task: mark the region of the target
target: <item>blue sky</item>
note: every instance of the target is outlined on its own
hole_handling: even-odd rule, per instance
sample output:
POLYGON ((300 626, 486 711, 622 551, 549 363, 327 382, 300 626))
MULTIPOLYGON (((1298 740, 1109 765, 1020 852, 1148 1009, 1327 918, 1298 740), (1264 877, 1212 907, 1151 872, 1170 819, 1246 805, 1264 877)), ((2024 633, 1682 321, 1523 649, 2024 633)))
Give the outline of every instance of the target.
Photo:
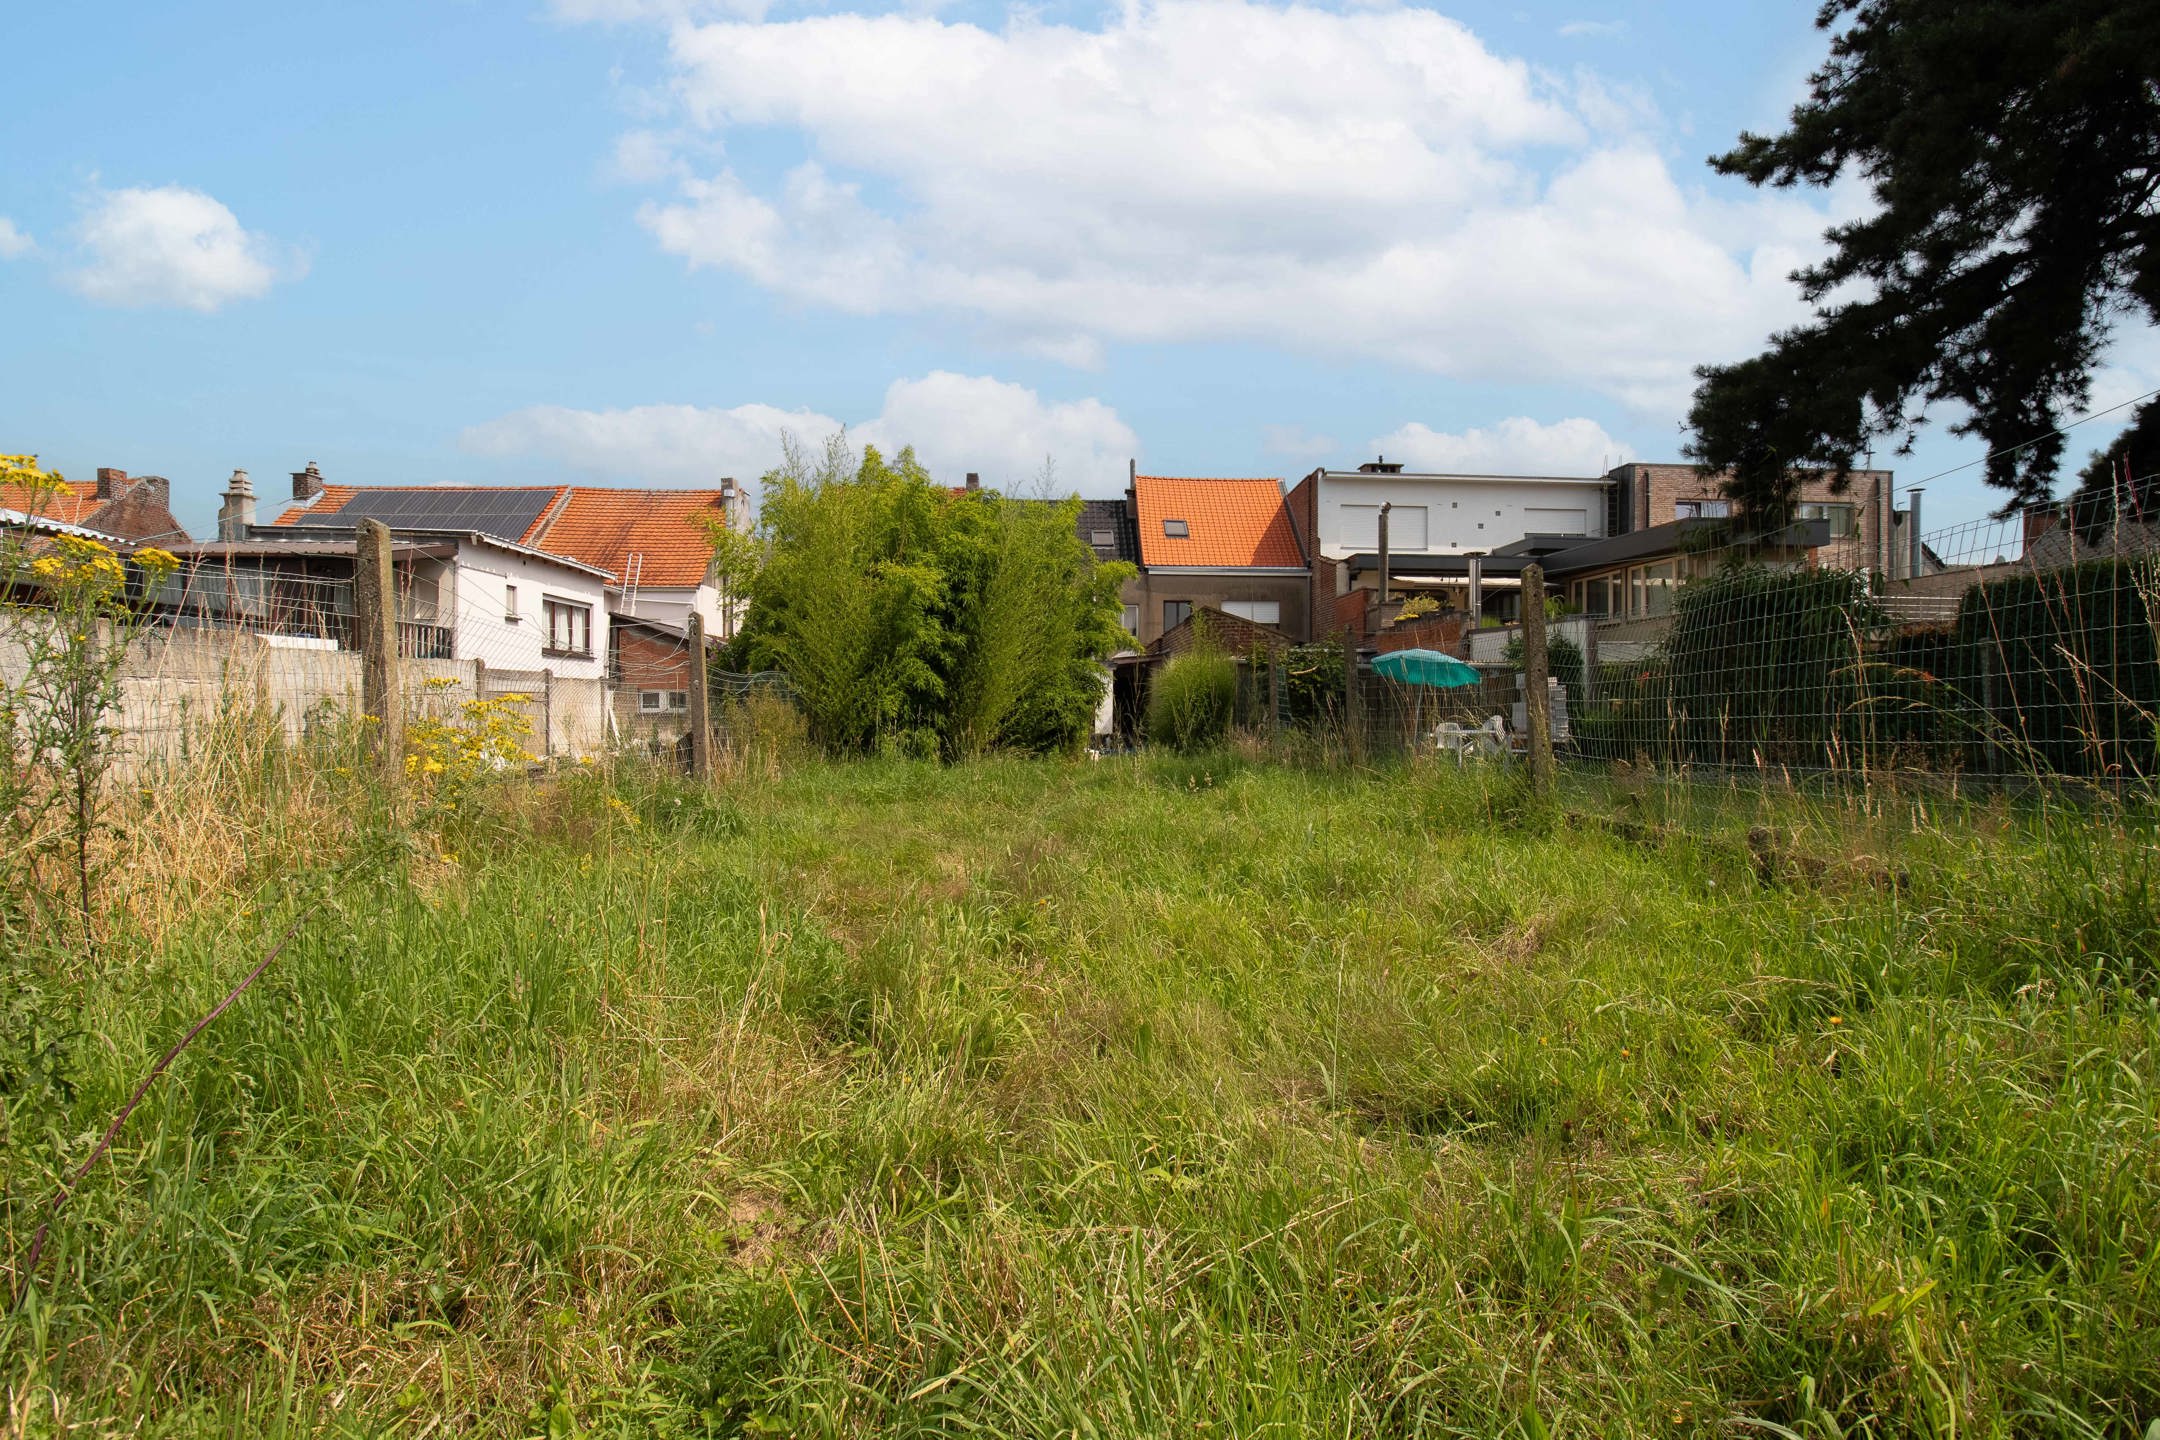
MULTIPOLYGON (((1711 176, 1701 161, 1744 127, 1776 126, 1822 52, 1809 3, 1291 8, 1218 0, 843 10, 735 0, 386 0, 369 6, 235 4, 8 7, 0 49, 18 60, 0 127, 0 450, 31 449, 74 476, 104 464, 172 477, 181 518, 201 533, 234 466, 273 496, 306 460, 354 483, 592 479, 677 485, 768 468, 784 431, 917 445, 938 472, 1024 484, 1050 456, 1062 487, 1113 494, 1129 454, 1155 472, 1294 475, 1373 452, 1446 468, 1586 472, 1623 458, 1676 459, 1691 364, 1742 355, 1801 313, 1782 276, 1861 195, 1760 195, 1711 176)), ((2132 336, 2095 385, 2096 406, 2160 386, 2160 349, 2132 336)), ((1992 503, 1970 470, 1930 488, 1929 525, 1982 515, 1992 503)), ((1978 457, 1978 446, 1933 431, 1895 468, 1913 480, 1978 457)), ((2074 458, 2112 434, 2112 419, 2077 431, 2074 458)))

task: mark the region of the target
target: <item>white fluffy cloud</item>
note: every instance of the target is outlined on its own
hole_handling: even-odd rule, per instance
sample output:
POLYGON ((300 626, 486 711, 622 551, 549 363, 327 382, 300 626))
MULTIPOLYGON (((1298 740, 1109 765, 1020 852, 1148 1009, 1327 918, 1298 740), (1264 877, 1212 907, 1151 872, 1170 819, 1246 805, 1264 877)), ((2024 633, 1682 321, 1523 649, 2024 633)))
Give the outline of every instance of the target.
POLYGON ((32 237, 18 228, 9 217, 0 216, 0 260, 10 260, 29 254, 35 247, 32 237))
MULTIPOLYGON (((1028 491, 1049 459, 1059 490, 1106 494, 1119 490, 1138 440, 1111 408, 1094 399, 1046 404, 1034 390, 1009 382, 937 371, 920 378, 897 380, 887 389, 881 412, 850 427, 855 444, 875 444, 890 454, 909 444, 938 479, 957 484, 966 471, 980 472, 986 484, 1017 491, 1028 491)), ((521 410, 466 430, 460 442, 472 452, 502 456, 537 455, 613 481, 675 485, 708 484, 725 474, 750 481, 779 463, 784 433, 814 450, 844 422, 818 412, 748 404, 730 408, 659 404, 598 412, 549 406, 521 410)))
POLYGON ((94 301, 121 306, 169 305, 208 312, 234 300, 258 297, 278 281, 298 274, 302 267, 263 236, 244 229, 230 209, 204 192, 179 186, 99 191, 76 230, 83 262, 67 276, 72 286, 94 301))
POLYGON ((839 421, 809 410, 787 411, 760 403, 726 408, 683 405, 650 405, 599 411, 553 406, 528 407, 465 430, 460 438, 464 449, 489 456, 540 456, 609 481, 685 487, 709 485, 725 475, 750 481, 778 462, 786 433, 813 446, 841 426, 839 421))
POLYGON ((1462 24, 1420 7, 1330 10, 1246 0, 1136 0, 1091 29, 1015 17, 997 31, 914 13, 675 25, 669 48, 683 125, 709 142, 752 130, 799 135, 810 156, 769 184, 732 167, 690 174, 639 213, 659 245, 693 265, 729 269, 789 298, 855 313, 955 312, 1043 353, 1093 359, 1101 341, 1245 340, 1392 361, 1477 380, 1586 382, 1647 408, 1670 409, 1689 391, 1692 364, 1742 353, 1801 312, 1785 273, 1817 244, 1824 214, 1790 195, 1722 205, 1683 190, 1608 86, 1588 76, 1564 81, 1492 52, 1462 24))
POLYGON ((1374 453, 1404 462, 1410 469, 1467 474, 1497 474, 1595 476, 1633 455, 1633 449, 1587 418, 1568 418, 1547 425, 1526 417, 1512 417, 1487 428, 1472 428, 1459 433, 1440 432, 1414 421, 1369 442, 1374 453))
POLYGON ((1297 424, 1270 424, 1262 426, 1262 446, 1269 453, 1293 461, 1323 461, 1336 454, 1338 447, 1333 437, 1312 432, 1297 424))

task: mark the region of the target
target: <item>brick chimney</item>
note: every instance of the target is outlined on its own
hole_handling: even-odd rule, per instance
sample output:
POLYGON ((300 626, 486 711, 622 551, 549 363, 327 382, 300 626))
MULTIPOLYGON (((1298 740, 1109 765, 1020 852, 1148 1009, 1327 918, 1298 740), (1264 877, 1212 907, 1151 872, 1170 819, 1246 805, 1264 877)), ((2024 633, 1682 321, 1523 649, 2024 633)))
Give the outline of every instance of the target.
POLYGON ((227 542, 245 540, 256 516, 256 500, 247 470, 235 469, 221 500, 217 524, 217 539, 227 542))
POLYGON ((325 487, 324 479, 316 463, 310 460, 302 472, 292 472, 292 498, 296 501, 309 501, 322 493, 325 487))
POLYGON ((967 492, 974 493, 981 489, 979 473, 975 472, 967 472, 965 479, 965 488, 967 492))
POLYGON ((116 498, 127 488, 128 476, 124 470, 100 467, 96 471, 95 495, 98 500, 110 500, 116 498))
POLYGON ((2029 506, 2023 513, 2023 545, 2028 550, 2041 538, 2052 531, 2061 522, 2061 512, 2058 506, 2051 504, 2029 506))

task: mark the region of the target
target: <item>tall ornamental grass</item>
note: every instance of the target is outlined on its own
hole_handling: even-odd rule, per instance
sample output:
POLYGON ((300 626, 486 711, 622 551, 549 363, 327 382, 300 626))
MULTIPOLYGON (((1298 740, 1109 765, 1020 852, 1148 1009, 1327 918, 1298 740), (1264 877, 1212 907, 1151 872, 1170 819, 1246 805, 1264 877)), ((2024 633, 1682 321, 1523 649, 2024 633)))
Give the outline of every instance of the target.
POLYGON ((1234 716, 1237 682, 1236 663, 1232 657, 1210 647, 1200 647, 1167 661, 1152 678, 1148 694, 1147 739, 1176 751, 1194 751, 1220 746, 1227 738, 1234 716))

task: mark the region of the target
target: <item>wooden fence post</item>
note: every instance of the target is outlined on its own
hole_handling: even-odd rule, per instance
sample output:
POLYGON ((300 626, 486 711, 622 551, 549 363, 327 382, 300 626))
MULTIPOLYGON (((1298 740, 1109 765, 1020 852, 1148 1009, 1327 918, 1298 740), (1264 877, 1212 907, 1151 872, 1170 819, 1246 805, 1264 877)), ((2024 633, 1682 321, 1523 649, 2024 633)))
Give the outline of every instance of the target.
POLYGON ((362 655, 362 713, 375 721, 370 733, 371 759, 386 780, 395 781, 401 774, 403 759, 403 712, 397 665, 396 599, 393 575, 391 533, 386 524, 371 519, 361 521, 356 530, 355 585, 356 630, 362 655))
POLYGON ((1524 700, 1527 735, 1527 761, 1533 794, 1540 800, 1549 799, 1553 790, 1555 765, 1552 746, 1548 688, 1549 668, 1545 606, 1544 573, 1540 564, 1525 565, 1520 574, 1522 619, 1524 700))
POLYGON ((712 773, 712 741, 709 710, 709 680, 703 617, 693 610, 688 617, 687 634, 689 649, 689 687, 688 700, 691 741, 691 773, 696 780, 709 780, 712 773))

